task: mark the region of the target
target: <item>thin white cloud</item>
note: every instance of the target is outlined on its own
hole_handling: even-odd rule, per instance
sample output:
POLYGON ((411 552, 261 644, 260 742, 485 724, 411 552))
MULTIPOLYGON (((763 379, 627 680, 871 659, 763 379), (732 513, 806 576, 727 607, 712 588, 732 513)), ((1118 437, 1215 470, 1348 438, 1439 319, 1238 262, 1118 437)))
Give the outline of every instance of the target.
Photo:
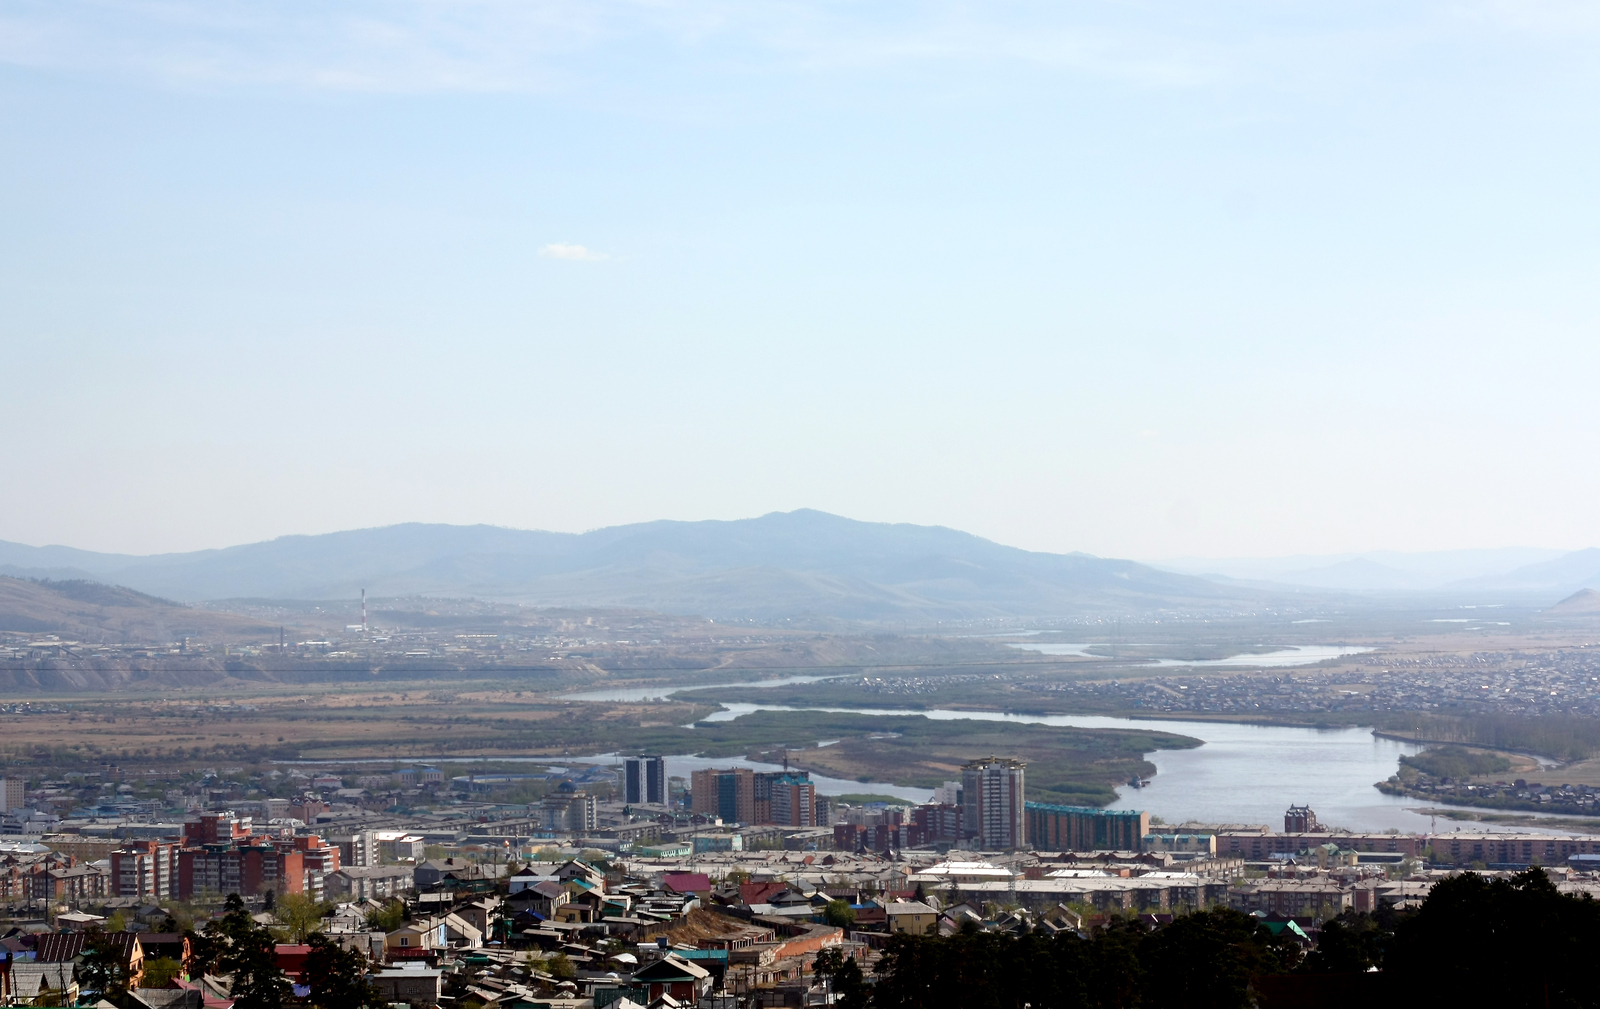
POLYGON ((566 260, 596 262, 611 259, 609 255, 592 250, 582 245, 559 243, 550 243, 540 249, 539 255, 543 257, 566 260))
POLYGON ((820 72, 958 60, 1037 62, 1094 74, 1183 82, 1214 75, 1212 46, 1114 8, 1084 17, 1017 0, 988 6, 888 2, 878 7, 840 0, 506 0, 290 0, 266 5, 252 0, 7 0, 0 8, 0 63, 101 74, 119 73, 185 83, 404 93, 443 92, 550 91, 594 86, 610 72, 596 56, 615 49, 629 68, 657 61, 671 73, 687 55, 698 68, 737 72, 820 72))
POLYGON ((692 65, 696 74, 833 73, 920 64, 1022 64, 1147 85, 1185 87, 1230 80, 1317 75, 1319 67, 1349 73, 1351 60, 1460 33, 1591 34, 1600 24, 1591 0, 1436 0, 1394 5, 1321 1, 1287 5, 1269 0, 1094 2, 917 0, 589 0, 117 0, 5 0, 0 5, 0 63, 90 74, 119 74, 201 86, 257 86, 394 93, 459 92, 550 92, 636 86, 647 90, 692 65), (635 73, 651 83, 627 83, 635 73))

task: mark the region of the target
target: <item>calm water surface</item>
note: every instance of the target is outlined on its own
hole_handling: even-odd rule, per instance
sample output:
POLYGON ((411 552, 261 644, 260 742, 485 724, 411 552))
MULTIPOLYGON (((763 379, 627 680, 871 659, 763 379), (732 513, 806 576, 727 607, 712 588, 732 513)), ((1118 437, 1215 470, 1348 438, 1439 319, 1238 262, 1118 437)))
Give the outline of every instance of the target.
MULTIPOLYGON (((1395 772, 1400 755, 1417 752, 1418 746, 1376 737, 1366 728, 1317 729, 1201 721, 1141 720, 1089 715, 1034 715, 940 709, 917 712, 901 709, 801 708, 736 701, 706 720, 725 721, 758 711, 823 711, 883 715, 922 714, 934 720, 967 719, 1074 727, 1168 731, 1205 740, 1198 748, 1156 751, 1148 757, 1158 769, 1147 788, 1121 787, 1112 808, 1142 808, 1172 824, 1187 821, 1281 825, 1284 811, 1291 804, 1310 804, 1325 824, 1361 831, 1491 830, 1529 829, 1437 821, 1411 810, 1424 805, 1444 805, 1382 794, 1372 786, 1395 772)), ((826 793, 873 792, 920 802, 929 799, 931 792, 880 782, 858 782, 812 776, 826 793)), ((735 765, 770 771, 777 766, 742 760, 668 756, 669 774, 684 775, 697 768, 735 765)), ((565 696, 571 699, 620 702, 660 695, 664 688, 600 691, 565 696)), ((831 677, 803 677, 737 684, 748 687, 815 681, 831 677)))

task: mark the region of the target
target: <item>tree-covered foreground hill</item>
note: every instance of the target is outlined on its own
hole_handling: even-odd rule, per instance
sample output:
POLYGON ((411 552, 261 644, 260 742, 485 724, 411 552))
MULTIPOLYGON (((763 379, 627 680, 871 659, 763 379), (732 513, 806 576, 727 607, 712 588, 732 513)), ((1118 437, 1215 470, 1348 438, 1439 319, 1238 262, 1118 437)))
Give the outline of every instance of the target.
POLYGON ((1286 930, 1275 934, 1252 916, 1225 909, 1188 914, 1151 929, 1136 918, 1120 920, 1086 938, 1074 933, 1012 935, 973 931, 946 937, 893 936, 873 977, 862 977, 850 963, 822 963, 844 1004, 855 1009, 937 1009, 958 1005, 968 1009, 1276 1009, 1280 1006, 1381 1004, 1522 1009, 1600 1006, 1600 987, 1594 976, 1594 951, 1600 948, 1600 902, 1559 893, 1544 871, 1532 869, 1509 879, 1489 879, 1471 872, 1439 882, 1420 909, 1405 914, 1386 907, 1371 915, 1349 912, 1323 925, 1317 947, 1307 955, 1286 930))

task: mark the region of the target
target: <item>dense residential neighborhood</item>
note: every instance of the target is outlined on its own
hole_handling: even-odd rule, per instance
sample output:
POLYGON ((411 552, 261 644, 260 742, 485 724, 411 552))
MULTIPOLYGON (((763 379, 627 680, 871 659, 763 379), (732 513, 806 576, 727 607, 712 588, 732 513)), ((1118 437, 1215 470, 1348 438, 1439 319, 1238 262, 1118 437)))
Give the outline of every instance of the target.
POLYGON ((1091 945, 1131 929, 1154 936, 1190 920, 1258 931, 1283 972, 1314 962, 1326 929, 1422 909, 1439 882, 1473 875, 1508 880, 1532 868, 1559 896, 1600 896, 1600 838, 1518 833, 1360 834, 1324 828, 1309 807, 1289 807, 1281 831, 1262 824, 1152 824, 1149 814, 1022 801, 1026 762, 994 755, 972 760, 924 805, 818 794, 805 771, 753 772, 740 766, 696 772, 691 783, 667 778, 659 757, 517 775, 454 775, 428 764, 359 773, 348 768, 224 769, 130 787, 116 766, 44 780, 5 779, 0 892, 9 921, 0 990, 4 1005, 239 1006, 403 1004, 418 1007, 715 1007, 897 1004, 913 945, 987 935, 1021 943, 1071 935, 1091 945), (521 802, 502 802, 507 788, 524 788, 521 802))

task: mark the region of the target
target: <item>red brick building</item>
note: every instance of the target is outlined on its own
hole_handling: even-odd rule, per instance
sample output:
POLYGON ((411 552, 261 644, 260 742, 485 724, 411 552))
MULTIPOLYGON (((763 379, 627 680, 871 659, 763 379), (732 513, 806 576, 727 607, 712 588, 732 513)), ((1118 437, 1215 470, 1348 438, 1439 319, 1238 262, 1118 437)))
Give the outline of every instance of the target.
POLYGON ((179 843, 150 840, 130 840, 110 855, 111 870, 110 895, 116 897, 146 897, 158 900, 176 897, 179 843))

